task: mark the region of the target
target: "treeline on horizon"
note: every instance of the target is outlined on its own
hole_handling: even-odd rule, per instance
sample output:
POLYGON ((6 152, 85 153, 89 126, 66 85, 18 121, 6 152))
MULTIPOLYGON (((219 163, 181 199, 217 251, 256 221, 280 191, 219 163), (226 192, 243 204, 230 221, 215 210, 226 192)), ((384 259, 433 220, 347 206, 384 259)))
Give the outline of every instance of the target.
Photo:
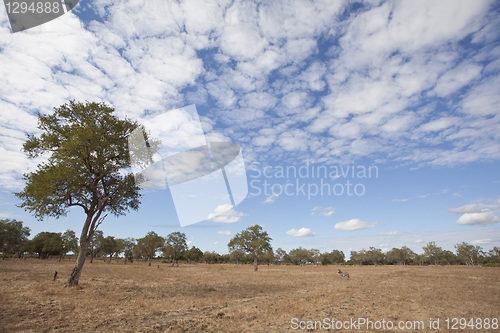
MULTIPOLYGON (((500 266, 500 247, 495 247, 486 253, 480 246, 463 242, 455 245, 455 252, 444 250, 433 242, 429 242, 422 248, 424 253, 418 254, 407 247, 394 248, 386 252, 374 247, 350 252, 350 259, 346 261, 344 251, 336 250, 321 253, 318 249, 305 249, 301 247, 293 249, 288 252, 280 248, 261 253, 258 258, 258 264, 311 265, 437 265, 500 266)), ((152 231, 147 233, 144 237, 136 239, 132 238, 121 239, 110 236, 104 237, 103 232, 97 230, 91 240, 88 252, 88 256, 91 262, 96 258, 106 260, 121 259, 124 263, 138 261, 152 262, 158 260, 169 263, 173 265, 179 261, 190 263, 206 263, 210 264, 223 263, 250 264, 254 262, 253 256, 240 250, 234 250, 227 254, 220 254, 214 251, 203 251, 195 246, 188 248, 186 234, 179 232, 174 232, 164 237, 160 236, 152 231)), ((24 227, 21 221, 2 219, 0 223, 0 249, 4 260, 9 256, 21 258, 28 254, 42 259, 58 257, 59 261, 70 253, 74 255, 79 252, 78 241, 74 231, 70 230, 60 233, 50 232, 41 232, 29 240, 31 229, 24 227)))

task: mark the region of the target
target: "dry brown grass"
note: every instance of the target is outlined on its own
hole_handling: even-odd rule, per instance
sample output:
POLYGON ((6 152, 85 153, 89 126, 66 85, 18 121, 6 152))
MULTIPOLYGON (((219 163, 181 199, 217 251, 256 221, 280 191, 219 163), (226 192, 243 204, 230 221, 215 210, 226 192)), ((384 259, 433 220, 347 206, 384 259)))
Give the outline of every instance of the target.
MULTIPOLYGON (((428 327, 429 318, 441 318, 441 331, 446 331, 442 321, 446 318, 500 318, 500 268, 436 267, 344 267, 352 275, 350 280, 338 276, 337 267, 309 266, 300 267, 274 266, 260 266, 258 272, 253 273, 253 267, 245 265, 185 265, 170 267, 166 264, 148 266, 144 263, 127 264, 96 262, 86 262, 79 288, 64 288, 64 284, 73 266, 73 261, 62 262, 30 259, 25 261, 12 259, 0 262, 0 330, 4 332, 18 331, 31 332, 51 331, 72 332, 92 331, 105 332, 115 331, 146 332, 158 331, 195 332, 278 332, 292 330, 291 318, 307 321, 328 318, 347 320, 365 317, 373 321, 383 320, 396 322, 405 320, 424 321, 426 329, 418 331, 435 332, 428 327), (55 270, 59 272, 57 281, 51 281, 55 270)), ((342 330, 342 332, 360 332, 365 330, 342 330)))

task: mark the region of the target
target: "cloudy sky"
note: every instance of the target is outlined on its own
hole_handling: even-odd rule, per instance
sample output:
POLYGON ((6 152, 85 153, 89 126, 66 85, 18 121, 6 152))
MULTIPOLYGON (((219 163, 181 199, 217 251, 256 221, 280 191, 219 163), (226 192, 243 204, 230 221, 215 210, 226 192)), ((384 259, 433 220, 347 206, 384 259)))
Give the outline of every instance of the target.
POLYGON ((465 241, 489 249, 500 244, 500 18, 498 1, 371 1, 360 3, 341 1, 238 1, 82 0, 70 13, 27 31, 12 33, 5 10, 0 12, 0 218, 16 218, 31 228, 33 235, 41 231, 81 230, 83 214, 75 209, 66 218, 38 221, 15 205, 19 203, 12 193, 23 188, 22 174, 36 169, 37 160, 28 160, 20 150, 27 132, 37 134, 37 113, 51 113, 53 108, 71 100, 103 101, 115 107, 118 116, 146 121, 149 116, 195 104, 207 139, 239 143, 246 164, 249 194, 241 204, 202 223, 180 228, 170 191, 145 191, 141 209, 119 219, 109 218, 102 226, 105 235, 140 238, 152 229, 162 235, 175 231, 185 232, 192 245, 225 253, 231 236, 253 224, 260 223, 273 239, 273 247, 288 250, 298 247, 351 251, 373 246, 384 249, 406 245, 418 252, 430 240, 451 251, 456 243, 465 241))

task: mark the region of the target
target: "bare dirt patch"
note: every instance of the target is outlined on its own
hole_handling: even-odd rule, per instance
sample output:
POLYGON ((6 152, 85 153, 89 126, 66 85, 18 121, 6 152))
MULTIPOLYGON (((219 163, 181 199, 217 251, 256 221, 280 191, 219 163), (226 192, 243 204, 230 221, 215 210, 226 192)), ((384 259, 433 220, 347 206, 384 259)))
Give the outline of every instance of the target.
MULTIPOLYGON (((407 332, 438 332, 429 327, 429 320, 440 318, 440 332, 447 332, 445 318, 500 318, 500 268, 438 267, 395 267, 391 266, 339 267, 344 271, 348 271, 352 279, 339 277, 336 266, 260 266, 256 274, 250 265, 182 265, 172 268, 165 264, 148 266, 144 263, 129 264, 96 262, 85 264, 79 288, 63 288, 73 266, 74 261, 28 260, 12 260, 0 261, 0 332, 90 331, 105 332, 115 331, 136 332, 281 332, 293 329, 292 317, 298 322, 321 321, 325 318, 344 321, 365 317, 372 321, 411 322, 423 321, 424 328, 403 330, 407 332), (52 281, 54 271, 58 271, 58 280, 52 281)), ((358 329, 336 330, 344 332, 365 332, 377 329, 358 329)), ((403 331, 395 328, 380 331, 397 332, 403 331)), ((468 328, 458 332, 479 331, 468 328)))

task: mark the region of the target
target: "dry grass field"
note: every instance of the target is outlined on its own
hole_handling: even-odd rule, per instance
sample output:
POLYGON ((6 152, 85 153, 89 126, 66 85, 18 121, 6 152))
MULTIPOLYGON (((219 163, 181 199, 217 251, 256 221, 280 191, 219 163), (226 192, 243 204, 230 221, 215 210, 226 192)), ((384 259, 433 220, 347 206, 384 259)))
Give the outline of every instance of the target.
MULTIPOLYGON (((86 262, 79 288, 65 288, 64 284, 73 266, 73 261, 21 260, 0 260, 0 332, 91 332, 276 332, 289 331, 321 321, 325 330, 324 318, 345 321, 367 318, 374 325, 391 322, 395 325, 402 321, 408 326, 421 320, 425 327, 378 329, 358 326, 332 331, 353 332, 381 331, 396 332, 447 332, 445 318, 500 318, 500 268, 436 267, 394 267, 390 266, 340 267, 349 272, 351 279, 339 277, 336 266, 260 266, 256 274, 250 265, 181 265, 175 268, 162 264, 149 267, 144 263, 125 264, 121 263, 86 262), (430 329, 429 319, 440 319, 439 329, 430 329), (59 272, 57 281, 51 281, 55 270, 59 272)), ((487 330, 469 328, 455 332, 483 332, 487 330)))

